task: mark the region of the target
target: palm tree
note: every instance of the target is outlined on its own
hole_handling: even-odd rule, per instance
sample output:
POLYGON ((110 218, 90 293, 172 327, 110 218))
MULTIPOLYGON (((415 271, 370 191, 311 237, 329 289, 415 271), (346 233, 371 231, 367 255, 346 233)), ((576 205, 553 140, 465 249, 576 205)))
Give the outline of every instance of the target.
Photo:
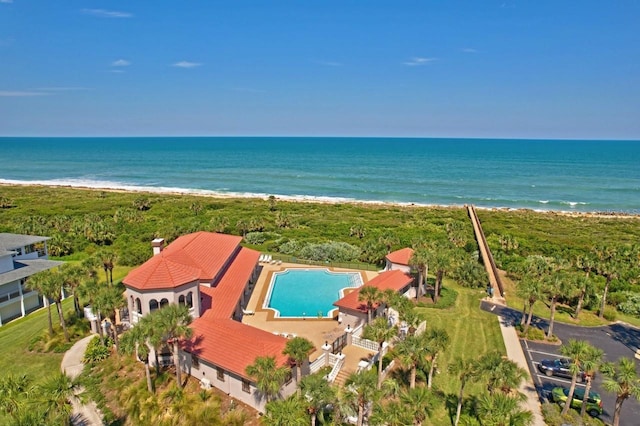
POLYGON ((162 330, 163 340, 167 343, 172 343, 172 352, 174 360, 174 364, 176 369, 176 378, 178 387, 182 387, 180 358, 179 355, 179 342, 181 339, 190 338, 192 334, 192 330, 189 326, 193 318, 189 315, 189 309, 186 305, 174 304, 169 304, 158 311, 158 324, 162 330))
POLYGON ((375 400, 377 395, 376 386, 376 378, 375 373, 371 370, 364 370, 366 371, 352 373, 345 382, 345 388, 355 397, 358 415, 357 418, 357 426, 362 426, 365 413, 369 405, 375 400))
POLYGON ((519 296, 525 299, 525 306, 523 310, 523 316, 521 322, 524 326, 523 333, 526 335, 532 319, 533 313, 533 307, 536 301, 542 297, 543 293, 542 283, 543 279, 549 271, 550 259, 537 255, 530 255, 525 260, 521 269, 518 271, 522 278, 519 283, 516 291, 519 296), (525 316, 527 317, 525 325, 525 316))
POLYGON ((586 382, 584 395, 580 413, 581 417, 585 417, 588 397, 591 389, 593 376, 594 376, 596 371, 599 370, 603 360, 604 353, 601 349, 591 346, 588 354, 583 360, 582 365, 585 375, 586 382))
POLYGON ((259 392, 263 395, 268 403, 275 397, 279 395, 281 387, 284 383, 289 372, 289 369, 283 366, 277 366, 275 357, 271 356, 264 356, 255 358, 254 363, 246 367, 245 373, 256 380, 256 386, 259 392))
POLYGON ((80 307, 79 296, 77 290, 80 286, 85 275, 81 265, 76 264, 66 263, 59 269, 64 278, 65 286, 73 295, 75 315, 81 318, 82 314, 82 311, 80 307))
POLYGON ((591 282, 591 272, 595 271, 597 263, 593 256, 589 254, 577 256, 574 261, 575 266, 585 272, 585 276, 581 279, 577 278, 575 284, 580 290, 578 301, 573 318, 578 319, 581 310, 583 305, 588 286, 591 282))
POLYGON ((48 296, 50 284, 49 275, 50 271, 43 271, 28 278, 27 282, 29 287, 30 288, 36 291, 45 299, 47 303, 48 319, 48 328, 49 336, 53 337, 54 333, 51 312, 51 306, 50 299, 48 296))
POLYGON ((415 388, 400 393, 400 401, 404 403, 405 408, 409 410, 414 424, 418 426, 421 426, 424 421, 431 415, 431 409, 435 402, 435 398, 431 391, 423 386, 415 388))
POLYGON ((409 264, 418 271, 418 279, 416 285, 416 292, 415 296, 416 300, 419 300, 420 292, 423 287, 427 276, 430 258, 429 252, 424 248, 415 248, 412 256, 409 261, 409 264))
POLYGON ((361 287, 359 291, 358 300, 364 302, 367 308, 367 323, 371 323, 372 319, 372 312, 374 304, 379 302, 381 299, 381 294, 377 287, 369 286, 366 285, 361 287))
POLYGON ((31 379, 26 375, 17 375, 11 374, 4 377, 0 378, 0 411, 8 414, 12 416, 23 406, 26 399, 28 399, 33 389, 31 385, 31 379))
POLYGON ((46 271, 50 272, 48 281, 49 281, 46 291, 47 295, 53 300, 56 306, 59 317, 60 324, 63 330, 66 342, 69 342, 70 340, 64 317, 64 314, 62 304, 62 293, 64 285, 64 278, 62 274, 56 270, 57 271, 46 271))
POLYGON ((413 335, 408 335, 405 339, 400 341, 394 348, 394 354, 402 367, 410 369, 410 387, 411 389, 415 388, 416 382, 417 369, 424 359, 425 354, 424 353, 425 343, 424 334, 419 336, 413 335))
MULTIPOLYGON (((296 337, 287 341, 283 354, 288 356, 296 363, 296 379, 299 384, 302 377, 302 365, 308 358, 310 353, 314 348, 314 344, 304 337, 296 337)), ((298 390, 298 394, 300 394, 300 390, 298 390)))
POLYGON ((601 301, 601 305, 598 317, 603 318, 606 305, 606 301, 611 281, 618 277, 618 266, 616 263, 616 256, 618 255, 618 251, 616 247, 606 246, 598 246, 593 249, 593 252, 596 258, 596 269, 597 273, 605 278, 605 285, 601 301))
POLYGON ((477 410, 477 414, 482 421, 482 425, 491 426, 527 426, 533 424, 533 415, 530 411, 520 409, 520 399, 500 393, 492 395, 485 395, 480 398, 477 410))
POLYGON ((154 393, 153 383, 151 378, 149 360, 150 351, 148 345, 149 321, 150 315, 147 315, 138 322, 135 327, 124 333, 121 340, 119 350, 126 354, 137 354, 137 358, 143 362, 145 366, 145 373, 147 384, 147 388, 150 393, 154 393))
POLYGON ((336 398, 336 394, 334 390, 324 377, 323 374, 316 373, 303 377, 299 384, 299 388, 302 394, 301 402, 306 408, 306 410, 310 417, 310 422, 311 426, 315 426, 318 416, 323 424, 324 421, 324 413, 323 409, 329 404, 335 402, 336 398))
MULTIPOLYGON (((270 401, 266 405, 266 410, 265 414, 261 419, 261 424, 268 426, 307 426, 308 422, 304 408, 304 401, 294 395, 286 399, 270 401)), ((311 424, 315 426, 315 422, 311 424)))
POLYGON ((106 316, 111 319, 110 326, 111 327, 115 345, 118 351, 118 335, 115 322, 116 312, 123 307, 126 306, 126 300, 122 291, 118 288, 109 286, 110 287, 101 287, 95 297, 95 305, 97 310, 101 312, 110 313, 106 316))
MULTIPOLYGON (((572 375, 567 401, 572 401, 578 377, 582 370, 584 360, 589 357, 592 347, 587 341, 570 339, 568 343, 560 347, 560 353, 565 357, 569 359, 569 369, 572 375)), ((571 404, 566 403, 562 411, 562 415, 566 415, 569 411, 571 404)))
POLYGON ((619 419, 622 406, 625 400, 631 396, 640 401, 640 379, 636 371, 635 362, 629 358, 624 357, 619 359, 617 364, 609 363, 602 365, 601 370, 605 377, 603 384, 603 388, 607 391, 616 394, 616 399, 612 426, 619 426, 619 419))
POLYGON ((447 271, 454 267, 457 262, 456 252, 452 250, 450 244, 439 244, 434 247, 432 256, 431 257, 431 266, 436 272, 436 276, 434 290, 434 295, 433 299, 434 303, 437 303, 440 295, 443 280, 447 271))
POLYGON ((387 254, 391 253, 391 249, 394 245, 399 243, 398 237, 394 234, 388 231, 384 233, 377 239, 379 243, 385 246, 387 253, 387 254))
POLYGON ((426 351, 430 358, 430 366, 427 384, 429 389, 431 389, 433 380, 433 376, 435 369, 438 355, 447 347, 450 341, 450 338, 447 332, 444 328, 434 328, 426 332, 424 338, 427 340, 426 351))
POLYGON ((97 256, 101 263, 106 277, 106 282, 111 285, 113 284, 113 272, 114 266, 117 256, 113 250, 109 249, 103 249, 98 252, 97 256))
POLYGON ((375 404, 374 413, 368 419, 368 424, 371 425, 398 426, 405 426, 413 422, 411 415, 406 406, 400 400, 392 400, 384 404, 379 402, 375 404))
POLYGON ((378 354, 378 376, 377 389, 381 389, 383 374, 383 370, 382 366, 383 362, 383 347, 385 342, 397 335, 397 328, 389 327, 387 319, 383 317, 379 317, 364 328, 362 336, 366 339, 372 340, 378 343, 379 347, 378 354))
POLYGON ((571 281, 561 272, 568 268, 568 264, 562 259, 556 258, 549 261, 550 274, 544 277, 543 284, 543 291, 547 297, 550 303, 550 315, 549 326, 547 334, 547 339, 551 338, 553 334, 553 328, 558 297, 562 295, 567 295, 572 292, 571 281))
POLYGON ((454 425, 457 426, 460 419, 461 410, 463 405, 464 389, 468 382, 476 380, 478 373, 477 362, 459 357, 457 357, 449 367, 450 373, 456 376, 460 382, 460 386, 455 420, 454 425))
POLYGON ((483 377, 487 384, 487 389, 490 395, 494 395, 499 391, 507 395, 511 395, 528 376, 527 370, 520 367, 511 360, 503 358, 499 352, 493 351, 485 354, 478 359, 478 374, 483 377))
POLYGON ((72 411, 72 406, 70 399, 74 394, 75 386, 69 377, 63 373, 58 373, 45 381, 41 386, 41 394, 39 402, 47 413, 51 416, 53 414, 59 419, 63 421, 65 425, 70 424, 70 415, 72 411))

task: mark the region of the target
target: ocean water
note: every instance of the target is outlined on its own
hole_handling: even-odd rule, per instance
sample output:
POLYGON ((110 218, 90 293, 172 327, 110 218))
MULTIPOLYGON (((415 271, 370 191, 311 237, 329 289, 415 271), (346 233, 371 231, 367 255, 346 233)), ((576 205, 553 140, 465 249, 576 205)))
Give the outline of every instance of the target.
POLYGON ((57 185, 248 196, 275 196, 284 198, 397 203, 427 205, 455 205, 474 204, 479 207, 522 208, 559 211, 640 213, 640 141, 444 139, 368 138, 184 137, 112 138, 20 138, 0 137, 0 183, 34 183, 57 185))

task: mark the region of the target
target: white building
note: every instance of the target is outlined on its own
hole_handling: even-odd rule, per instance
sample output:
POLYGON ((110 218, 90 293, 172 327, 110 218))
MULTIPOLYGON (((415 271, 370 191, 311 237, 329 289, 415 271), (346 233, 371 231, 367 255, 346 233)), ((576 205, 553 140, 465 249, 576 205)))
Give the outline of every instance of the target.
POLYGON ((44 305, 44 301, 39 297, 38 293, 28 288, 27 279, 33 274, 59 266, 62 262, 48 260, 48 254, 46 242, 49 238, 40 236, 34 236, 6 233, 0 233, 0 325, 18 317, 22 317, 44 305))

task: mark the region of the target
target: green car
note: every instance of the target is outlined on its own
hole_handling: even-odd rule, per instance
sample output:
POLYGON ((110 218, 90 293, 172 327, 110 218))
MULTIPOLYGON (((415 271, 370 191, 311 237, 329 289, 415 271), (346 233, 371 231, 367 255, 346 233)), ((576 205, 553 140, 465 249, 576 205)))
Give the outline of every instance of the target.
MULTIPOLYGON (((587 400, 587 404, 586 411, 590 416, 595 417, 601 415, 603 411, 601 398, 599 394, 594 392, 589 392, 589 397, 587 400)), ((556 387, 552 389, 551 396, 552 401, 559 403, 561 405, 565 404, 568 396, 569 390, 562 387, 556 387)), ((584 396, 585 389, 576 387, 574 391, 571 407, 577 409, 581 409, 584 396)))

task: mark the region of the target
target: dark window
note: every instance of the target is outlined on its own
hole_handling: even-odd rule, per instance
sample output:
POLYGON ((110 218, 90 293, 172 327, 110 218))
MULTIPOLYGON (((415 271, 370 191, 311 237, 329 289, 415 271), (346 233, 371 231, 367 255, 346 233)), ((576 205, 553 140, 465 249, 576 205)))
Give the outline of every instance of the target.
POLYGON ((140 299, 138 298, 136 298, 135 301, 135 308, 138 314, 142 314, 141 303, 140 299))
POLYGON ((250 393, 250 383, 248 380, 244 379, 242 379, 242 391, 248 393, 250 393))
POLYGON ((195 356, 192 353, 191 357, 192 363, 192 367, 197 368, 199 368, 199 359, 195 356))
POLYGON ((185 297, 184 295, 180 295, 179 298, 179 302, 177 302, 181 305, 185 305, 185 297))
POLYGON ((158 304, 157 300, 153 299, 152 298, 149 302, 149 308, 151 312, 158 309, 158 304))
POLYGON ((192 292, 188 292, 186 299, 186 303, 189 308, 193 307, 193 296, 192 292))
POLYGON ((167 305, 168 304, 168 300, 166 298, 162 298, 164 299, 161 299, 160 303, 160 307, 163 307, 167 305))
POLYGON ((224 374, 225 372, 223 368, 217 367, 217 379, 224 382, 225 380, 224 374))

